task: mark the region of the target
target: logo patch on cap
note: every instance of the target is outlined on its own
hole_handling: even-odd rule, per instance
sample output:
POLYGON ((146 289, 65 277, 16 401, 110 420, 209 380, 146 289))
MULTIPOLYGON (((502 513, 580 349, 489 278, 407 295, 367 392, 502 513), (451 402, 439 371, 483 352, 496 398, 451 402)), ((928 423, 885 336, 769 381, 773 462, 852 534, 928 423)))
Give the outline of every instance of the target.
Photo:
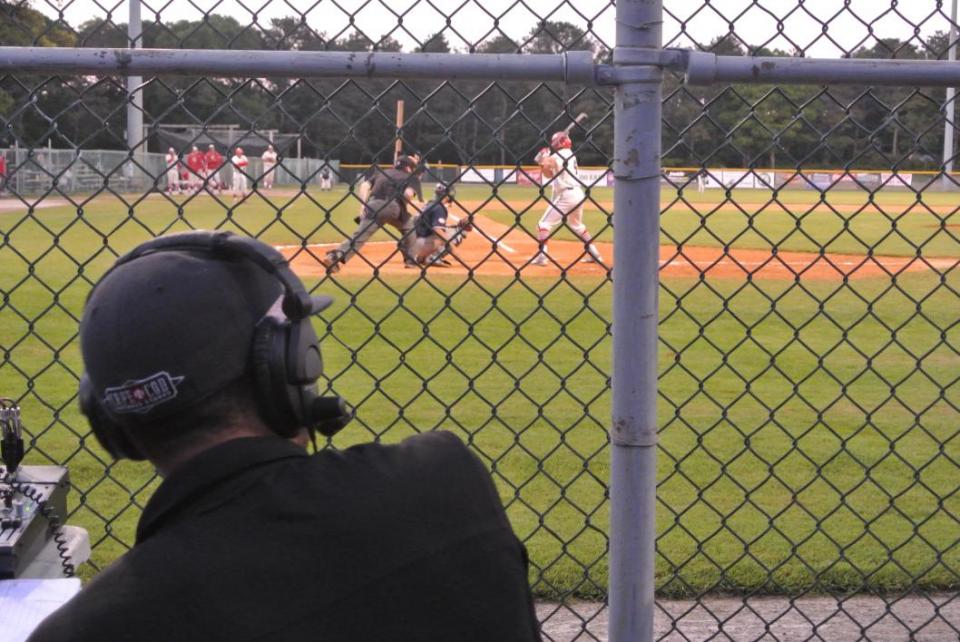
POLYGON ((166 372, 160 372, 143 379, 127 381, 120 386, 106 388, 104 392, 104 405, 110 411, 117 414, 128 413, 145 413, 160 404, 174 399, 178 393, 177 385, 184 380, 183 376, 174 377, 166 372))

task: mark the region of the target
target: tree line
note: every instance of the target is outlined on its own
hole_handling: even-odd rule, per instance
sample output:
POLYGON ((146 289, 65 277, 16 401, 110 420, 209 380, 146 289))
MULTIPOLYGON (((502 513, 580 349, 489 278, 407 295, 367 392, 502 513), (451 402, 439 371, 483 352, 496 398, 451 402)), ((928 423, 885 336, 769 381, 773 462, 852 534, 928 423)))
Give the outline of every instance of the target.
MULTIPOLYGON (((431 162, 527 165, 552 132, 566 127, 577 113, 586 112, 590 118, 572 131, 582 165, 606 165, 613 151, 613 89, 540 82, 414 81, 259 78, 229 79, 165 75, 145 79, 143 104, 145 125, 237 125, 240 130, 275 130, 298 139, 301 155, 359 163, 388 162, 394 153, 396 101, 404 101, 403 148, 421 153, 431 162)), ((676 74, 666 74, 663 105, 663 161, 665 166, 760 167, 938 168, 943 145, 944 89, 881 87, 782 87, 758 85, 688 88, 676 74)), ((122 77, 14 75, 0 78, 0 147, 36 147, 125 149, 126 79, 122 77)), ((211 13, 199 21, 181 20, 143 23, 143 47, 168 48, 329 51, 402 51, 401 43, 389 36, 376 41, 357 30, 330 37, 295 17, 271 19, 268 25, 243 25, 233 17, 211 13)), ((127 26, 97 17, 74 27, 49 19, 23 2, 0 1, 0 41, 5 45, 127 47, 127 26)), ((480 53, 554 53, 573 50, 590 50, 597 61, 609 60, 609 48, 579 26, 564 21, 538 21, 519 43, 500 33, 468 49, 480 53)), ((855 58, 945 58, 947 35, 937 32, 922 48, 911 42, 882 38, 851 53, 855 58)), ((708 49, 723 55, 746 55, 746 45, 728 34, 714 39, 708 49)), ((443 53, 454 51, 442 31, 416 46, 416 51, 443 53)), ((155 129, 148 142, 151 151, 165 150, 166 139, 155 129)), ((754 55, 789 55, 786 51, 750 49, 754 55)), ((295 156, 292 144, 280 153, 295 156)))

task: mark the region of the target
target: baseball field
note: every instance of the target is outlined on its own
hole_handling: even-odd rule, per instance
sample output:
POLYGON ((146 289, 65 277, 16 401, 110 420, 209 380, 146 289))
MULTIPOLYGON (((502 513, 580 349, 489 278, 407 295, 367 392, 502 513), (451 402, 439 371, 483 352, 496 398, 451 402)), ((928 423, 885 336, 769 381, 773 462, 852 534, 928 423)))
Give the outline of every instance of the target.
MULTIPOLYGON (((954 194, 899 192, 738 191, 731 193, 664 190, 662 194, 659 511, 657 576, 662 594, 689 595, 712 589, 778 593, 960 587, 960 499, 956 481, 960 475, 960 219, 954 194)), ((323 340, 326 384, 355 406, 358 419, 332 442, 336 448, 375 438, 391 442, 420 430, 447 429, 459 433, 490 466, 517 531, 530 551, 532 580, 537 594, 597 596, 605 592, 608 458, 606 427, 610 417, 612 189, 594 188, 584 218, 608 265, 582 263, 583 245, 564 229, 550 243, 553 266, 529 266, 544 202, 534 188, 462 186, 457 198, 475 226, 448 268, 405 270, 391 235, 383 231, 339 273, 328 277, 316 259, 352 231, 358 204, 346 190, 256 194, 234 207, 228 198, 99 195, 73 204, 51 197, 29 211, 23 203, 0 200, 0 286, 5 298, 0 310, 0 396, 21 397, 26 425, 34 438, 27 463, 66 463, 74 483, 69 521, 90 531, 95 565, 104 566, 132 542, 136 518, 158 481, 146 465, 108 462, 76 409, 75 390, 81 367, 75 334, 85 295, 116 255, 155 235, 192 228, 225 228, 260 237, 282 249, 309 286, 337 300, 315 324, 323 340)))

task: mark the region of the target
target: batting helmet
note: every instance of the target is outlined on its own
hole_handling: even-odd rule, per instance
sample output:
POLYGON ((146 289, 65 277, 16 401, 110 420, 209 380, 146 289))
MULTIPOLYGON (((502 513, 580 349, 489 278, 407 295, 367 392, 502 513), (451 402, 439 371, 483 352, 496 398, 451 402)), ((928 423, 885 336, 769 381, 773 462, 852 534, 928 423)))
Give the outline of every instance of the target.
POLYGON ((568 134, 564 131, 560 131, 555 133, 551 136, 550 143, 551 148, 555 150, 563 148, 572 148, 572 142, 568 134))

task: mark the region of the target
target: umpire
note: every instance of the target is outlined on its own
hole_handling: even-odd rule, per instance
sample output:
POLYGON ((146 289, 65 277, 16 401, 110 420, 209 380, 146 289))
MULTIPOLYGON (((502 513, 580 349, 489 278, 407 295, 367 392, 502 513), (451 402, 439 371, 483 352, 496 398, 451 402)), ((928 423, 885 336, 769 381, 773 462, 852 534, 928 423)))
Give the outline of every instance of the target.
POLYGON ((363 214, 355 232, 336 249, 327 253, 320 261, 332 274, 357 253, 375 232, 384 225, 390 225, 400 232, 399 248, 406 267, 419 267, 413 257, 411 247, 415 240, 413 229, 415 217, 424 206, 417 196, 422 193, 418 170, 418 162, 414 157, 402 156, 396 160, 394 168, 381 171, 375 176, 363 214))
POLYGON ((226 232, 189 232, 151 240, 119 259, 90 292, 79 328, 84 368, 79 403, 99 441, 113 458, 147 459, 164 478, 142 512, 132 549, 96 576, 78 595, 39 625, 29 642, 306 641, 539 641, 527 576, 526 552, 512 531, 491 478, 480 460, 451 432, 428 432, 392 445, 369 443, 340 450, 326 449, 309 454, 305 446, 315 430, 331 436, 349 419, 339 402, 316 394, 323 361, 310 318, 330 304, 330 298, 311 296, 276 249, 226 232))

